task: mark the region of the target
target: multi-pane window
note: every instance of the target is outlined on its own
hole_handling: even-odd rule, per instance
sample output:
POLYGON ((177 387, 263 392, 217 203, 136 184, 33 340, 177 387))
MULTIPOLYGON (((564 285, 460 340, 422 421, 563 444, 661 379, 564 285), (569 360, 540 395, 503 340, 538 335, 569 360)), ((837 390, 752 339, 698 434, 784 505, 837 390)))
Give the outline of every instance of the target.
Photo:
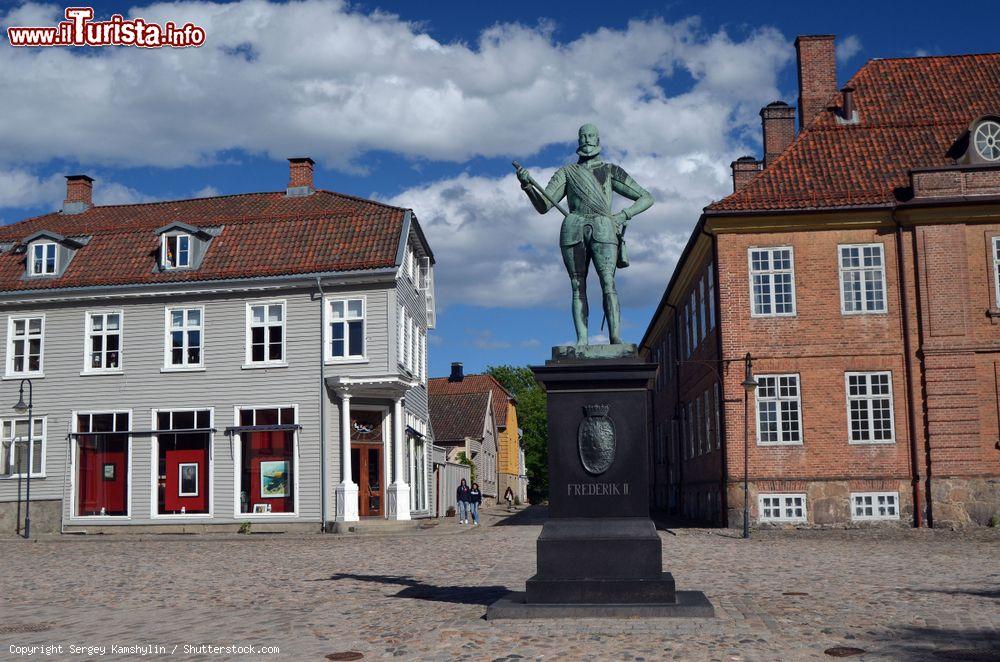
POLYGON ((693 423, 693 406, 691 402, 688 402, 686 407, 685 428, 685 433, 687 438, 688 454, 689 459, 695 457, 695 438, 694 433, 695 427, 693 423))
POLYGON ((44 417, 32 417, 32 434, 28 434, 28 419, 6 419, 0 422, 0 478, 26 476, 30 473, 32 477, 43 477, 45 473, 44 461, 45 455, 45 431, 46 421, 44 417))
POLYGON ((294 407, 239 409, 237 420, 239 424, 239 515, 295 513, 295 500, 297 461, 296 411, 294 407))
POLYGON ((709 329, 714 329, 716 321, 715 296, 715 274, 714 263, 710 263, 707 270, 708 292, 708 303, 709 329))
POLYGON ((992 240, 992 245, 993 249, 992 253, 993 257, 994 281, 996 296, 995 302, 997 307, 1000 307, 1000 237, 994 237, 992 240))
POLYGON ((698 309, 697 289, 691 291, 689 302, 689 313, 691 340, 691 344, 692 350, 696 349, 700 342, 699 318, 698 309))
POLYGON ((894 441, 893 406, 891 376, 891 372, 875 372, 871 373, 846 373, 846 383, 850 436, 851 443, 889 443, 894 441))
POLYGON ((11 375, 37 375, 42 373, 44 321, 44 317, 31 317, 27 318, 10 318, 8 332, 7 363, 7 373, 11 375))
POLYGON ((122 313, 119 311, 109 312, 87 313, 87 355, 85 370, 89 372, 106 371, 118 371, 121 367, 122 329, 122 313))
POLYGON ((721 422, 720 418, 721 414, 722 403, 720 399, 720 393, 719 384, 715 383, 713 387, 714 388, 713 395, 714 415, 715 419, 715 436, 716 448, 717 450, 721 448, 721 422))
POLYGON ((756 392, 757 404, 757 428, 758 444, 764 445, 797 444, 802 443, 801 402, 799 383, 799 376, 795 373, 781 375, 762 375, 757 377, 758 387, 756 392))
POLYGON ((166 344, 166 366, 174 368, 182 368, 201 367, 203 363, 203 334, 204 330, 203 309, 199 308, 169 308, 166 313, 167 319, 166 344))
POLYGON ((57 247, 55 243, 49 242, 36 242, 31 245, 31 253, 29 262, 30 268, 30 274, 34 276, 45 275, 54 275, 57 270, 57 247))
POLYGON ((851 493, 851 505, 852 519, 857 520, 899 519, 899 513, 898 503, 899 497, 898 492, 873 492, 869 493, 851 493))
POLYGON ((330 319, 329 326, 328 359, 359 359, 365 356, 365 299, 357 299, 336 299, 329 302, 329 313, 330 319))
POLYGON ((699 281, 699 340, 702 340, 706 336, 708 331, 707 318, 707 308, 708 304, 705 277, 702 277, 699 281))
POLYGON ((806 494, 765 494, 759 496, 760 521, 806 521, 806 494))
POLYGON ((212 410, 157 411, 155 415, 156 429, 154 450, 156 457, 156 515, 176 515, 205 514, 210 512, 210 493, 209 466, 211 459, 212 410))
POLYGON ((839 247, 842 312, 847 313, 880 313, 886 311, 885 294, 885 274, 882 244, 868 244, 866 245, 844 245, 839 247))
POLYGON ((163 235, 161 239, 162 244, 161 248, 163 267, 165 269, 171 269, 186 268, 191 266, 191 236, 187 234, 171 234, 163 235))
POLYGON ((254 364, 283 363, 285 356, 284 344, 285 340, 285 304, 281 302, 247 304, 247 363, 254 364))
POLYGON ((127 516, 129 512, 129 495, 131 484, 129 476, 130 454, 130 412, 103 412, 99 413, 81 413, 76 416, 75 470, 75 515, 80 516, 127 516))
POLYGON ((787 316, 795 314, 794 270, 792 247, 780 247, 778 248, 753 248, 749 250, 751 298, 752 316, 787 316))

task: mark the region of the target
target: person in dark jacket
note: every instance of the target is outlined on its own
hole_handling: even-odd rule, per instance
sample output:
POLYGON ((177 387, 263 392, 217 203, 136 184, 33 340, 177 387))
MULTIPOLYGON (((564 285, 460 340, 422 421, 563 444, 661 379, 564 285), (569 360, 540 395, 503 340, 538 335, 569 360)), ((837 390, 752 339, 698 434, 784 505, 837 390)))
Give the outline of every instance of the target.
POLYGON ((473 482, 471 489, 469 492, 469 504, 471 511, 474 526, 479 526, 479 518, 478 514, 479 506, 482 501, 482 495, 478 483, 473 482))
POLYGON ((470 504, 470 489, 467 484, 466 479, 462 478, 456 494, 458 509, 458 516, 460 523, 468 524, 468 519, 470 504))
POLYGON ((507 504, 507 511, 510 512, 512 507, 514 496, 512 489, 509 485, 505 492, 503 497, 507 504))

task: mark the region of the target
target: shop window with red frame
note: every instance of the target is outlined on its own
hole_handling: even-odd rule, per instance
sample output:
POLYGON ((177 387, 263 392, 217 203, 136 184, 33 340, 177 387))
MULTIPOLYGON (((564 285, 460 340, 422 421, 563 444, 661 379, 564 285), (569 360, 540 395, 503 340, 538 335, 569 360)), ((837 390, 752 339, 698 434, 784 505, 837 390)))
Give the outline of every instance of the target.
POLYGON ((128 469, 130 415, 126 413, 77 414, 77 468, 76 483, 77 493, 76 516, 128 516, 128 492, 129 488, 128 469))
POLYGON ((295 487, 295 408, 263 408, 259 409, 242 409, 239 413, 239 425, 244 428, 255 426, 288 426, 284 429, 260 430, 242 430, 240 434, 241 470, 240 502, 242 513, 258 514, 277 513, 293 513, 295 509, 294 491, 295 487))
POLYGON ((187 411, 157 411, 157 514, 204 514, 209 512, 210 497, 209 490, 209 463, 211 456, 211 412, 207 410, 187 411))

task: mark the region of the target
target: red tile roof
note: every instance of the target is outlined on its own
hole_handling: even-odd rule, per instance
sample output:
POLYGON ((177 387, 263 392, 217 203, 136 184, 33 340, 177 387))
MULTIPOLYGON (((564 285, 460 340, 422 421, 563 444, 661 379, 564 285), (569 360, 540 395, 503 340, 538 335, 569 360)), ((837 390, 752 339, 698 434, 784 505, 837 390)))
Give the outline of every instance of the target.
POLYGON ((487 407, 489 396, 489 392, 467 393, 431 393, 429 395, 429 408, 435 443, 441 445, 450 445, 463 444, 466 438, 482 438, 484 430, 485 419, 489 411, 487 407))
MULTIPOLYGON (((785 152, 741 190, 706 207, 706 213, 812 209, 890 205, 897 203, 897 190, 908 186, 908 170, 920 167, 943 166, 955 164, 948 152, 973 121, 984 114, 1000 112, 1000 54, 993 54, 873 60, 865 64, 847 84, 855 88, 854 98, 860 122, 852 125, 841 124, 831 109, 819 114, 785 152)), ((837 96, 828 105, 841 106, 837 96)))
POLYGON ((490 374, 473 374, 464 376, 463 380, 453 382, 446 378, 435 378, 428 380, 429 394, 485 393, 490 391, 493 395, 492 402, 494 417, 498 428, 506 428, 508 403, 516 399, 490 374))
POLYGON ((0 256, 0 291, 196 281, 371 269, 394 266, 406 210, 368 200, 326 191, 318 191, 308 196, 286 196, 284 192, 246 194, 156 203, 94 207, 80 214, 51 213, 0 227, 0 242, 17 242, 39 230, 49 230, 69 237, 92 236, 90 242, 76 252, 62 277, 24 280, 25 256, 22 252, 4 251, 0 256), (159 239, 154 230, 177 220, 200 228, 224 226, 220 235, 212 239, 199 269, 161 272, 156 269, 159 239))

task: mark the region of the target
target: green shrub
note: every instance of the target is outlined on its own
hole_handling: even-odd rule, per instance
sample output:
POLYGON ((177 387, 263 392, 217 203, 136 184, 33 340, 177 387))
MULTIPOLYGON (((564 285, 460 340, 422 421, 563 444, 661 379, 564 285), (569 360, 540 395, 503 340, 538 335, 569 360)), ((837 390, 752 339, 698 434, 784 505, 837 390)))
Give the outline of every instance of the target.
POLYGON ((1000 516, 993 515, 988 522, 988 526, 994 528, 1000 526, 1000 516))
POLYGON ((244 534, 251 534, 251 521, 244 521, 240 526, 237 533, 244 534))

